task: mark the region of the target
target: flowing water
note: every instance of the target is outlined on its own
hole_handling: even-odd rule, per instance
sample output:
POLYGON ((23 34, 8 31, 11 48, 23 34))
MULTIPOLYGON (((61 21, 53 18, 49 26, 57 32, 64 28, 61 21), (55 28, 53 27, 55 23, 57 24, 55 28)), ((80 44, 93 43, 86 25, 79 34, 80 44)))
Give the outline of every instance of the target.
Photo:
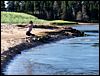
POLYGON ((99 25, 77 25, 72 27, 81 30, 81 31, 90 30, 90 32, 86 32, 84 33, 91 35, 89 36, 81 37, 77 37, 68 39, 64 39, 56 42, 55 43, 45 44, 31 49, 22 51, 21 54, 17 55, 13 60, 11 60, 10 64, 5 68, 5 72, 3 72, 7 75, 76 75, 98 75, 99 73, 99 33, 97 32, 93 32, 91 31, 95 30, 99 31, 99 25))

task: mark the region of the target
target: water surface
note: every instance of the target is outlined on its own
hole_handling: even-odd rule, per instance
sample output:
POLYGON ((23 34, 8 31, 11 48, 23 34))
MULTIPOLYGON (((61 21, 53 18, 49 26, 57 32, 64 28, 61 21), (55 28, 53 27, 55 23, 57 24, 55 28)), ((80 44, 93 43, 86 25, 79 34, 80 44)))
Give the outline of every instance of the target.
MULTIPOLYGON (((47 75, 45 74, 50 75, 83 75, 98 75, 99 73, 99 33, 93 32, 86 32, 84 33, 91 35, 89 36, 81 37, 77 37, 68 39, 64 39, 60 41, 58 41, 54 43, 47 44, 40 46, 27 50, 22 51, 21 54, 17 55, 5 69, 5 74, 8 75, 47 75)), ((99 30, 98 27, 100 25, 80 25, 82 26, 77 25, 72 27, 81 30, 99 30)))

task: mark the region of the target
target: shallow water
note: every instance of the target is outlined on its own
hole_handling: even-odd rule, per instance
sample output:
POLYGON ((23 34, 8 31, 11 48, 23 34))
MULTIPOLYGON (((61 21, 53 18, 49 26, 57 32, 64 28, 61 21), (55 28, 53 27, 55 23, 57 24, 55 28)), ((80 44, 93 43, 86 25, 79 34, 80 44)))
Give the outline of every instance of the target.
MULTIPOLYGON (((86 34, 90 34, 90 36, 82 37, 77 37, 68 39, 64 39, 60 41, 53 43, 47 44, 40 46, 27 50, 22 51, 21 54, 17 55, 14 59, 15 60, 11 60, 11 63, 5 68, 5 72, 3 72, 7 75, 76 75, 74 74, 79 75, 98 75, 99 73, 99 33, 91 32, 85 32, 86 34)), ((81 30, 99 30, 99 25, 83 25, 79 26, 77 25, 72 28, 75 28, 81 30)))

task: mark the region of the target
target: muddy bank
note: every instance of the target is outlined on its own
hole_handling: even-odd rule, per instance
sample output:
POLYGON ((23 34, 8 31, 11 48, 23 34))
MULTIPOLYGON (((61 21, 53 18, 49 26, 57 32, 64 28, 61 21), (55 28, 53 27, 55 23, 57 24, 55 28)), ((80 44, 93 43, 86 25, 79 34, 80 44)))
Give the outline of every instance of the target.
POLYGON ((78 37, 79 36, 84 36, 84 32, 82 32, 78 30, 70 28, 63 27, 62 29, 60 26, 60 29, 56 29, 47 31, 48 30, 41 31, 40 30, 38 34, 36 31, 36 29, 34 33, 37 35, 33 37, 26 37, 25 32, 22 31, 26 31, 25 30, 24 28, 20 30, 19 27, 15 26, 6 26, 8 27, 2 26, 1 30, 2 30, 1 34, 2 33, 1 37, 2 43, 3 43, 3 40, 8 41, 9 41, 8 44, 9 43, 7 48, 6 51, 3 46, 5 46, 6 48, 7 44, 8 43, 0 44, 2 45, 1 49, 2 48, 4 49, 1 53, 1 70, 3 75, 3 68, 5 68, 8 63, 9 63, 11 59, 18 54, 20 54, 22 50, 24 50, 34 47, 48 43, 60 40, 66 38, 78 37), (7 32, 7 34, 3 34, 6 32, 7 32), (23 32, 23 33, 20 34, 20 32, 23 32), (18 32, 19 30, 19 34, 18 32), (41 33, 42 31, 42 35, 41 33))

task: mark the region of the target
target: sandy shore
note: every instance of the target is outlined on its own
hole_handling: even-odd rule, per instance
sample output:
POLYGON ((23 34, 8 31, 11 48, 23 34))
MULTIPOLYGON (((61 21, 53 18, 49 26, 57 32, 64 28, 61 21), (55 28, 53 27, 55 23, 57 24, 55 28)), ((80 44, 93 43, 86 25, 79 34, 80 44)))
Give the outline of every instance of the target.
POLYGON ((79 36, 83 36, 83 33, 75 29, 68 29, 66 30, 67 29, 63 27, 53 28, 55 29, 51 29, 47 28, 49 29, 41 28, 33 28, 32 33, 36 35, 36 39, 38 35, 40 37, 39 40, 32 40, 32 38, 27 36, 26 36, 25 32, 26 33, 27 28, 14 26, 15 25, 1 25, 1 67, 3 72, 3 69, 7 64, 16 54, 20 54, 22 50, 28 49, 36 46, 41 45, 45 43, 48 43, 54 41, 60 40, 64 38, 71 37, 79 36))
MULTIPOLYGON (((1 54, 4 50, 8 50, 9 47, 12 47, 21 43, 22 43, 23 40, 27 37, 25 33, 26 33, 27 28, 21 28, 16 26, 10 25, 9 26, 5 25, 1 25, 1 54)), ((41 36, 45 35, 44 31, 45 32, 50 31, 54 31, 57 29, 51 29, 53 30, 48 29, 34 28, 33 27, 32 33, 36 35, 41 36)))
POLYGON ((86 23, 78 22, 78 24, 83 25, 95 25, 100 23, 86 23))

